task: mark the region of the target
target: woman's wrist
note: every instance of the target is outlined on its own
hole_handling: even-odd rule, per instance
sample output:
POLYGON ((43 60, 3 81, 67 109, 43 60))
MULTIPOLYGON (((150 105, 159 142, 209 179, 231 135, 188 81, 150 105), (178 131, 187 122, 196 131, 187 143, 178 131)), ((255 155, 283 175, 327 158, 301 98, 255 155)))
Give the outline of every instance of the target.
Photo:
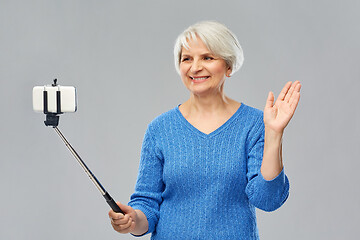
POLYGON ((265 140, 268 140, 268 143, 280 144, 280 143, 282 139, 284 130, 280 131, 276 131, 269 127, 265 124, 265 140))
POLYGON ((135 227, 135 229, 130 233, 137 236, 139 236, 144 235, 148 230, 148 222, 146 216, 141 210, 135 209, 136 216, 134 220, 136 224, 135 227))

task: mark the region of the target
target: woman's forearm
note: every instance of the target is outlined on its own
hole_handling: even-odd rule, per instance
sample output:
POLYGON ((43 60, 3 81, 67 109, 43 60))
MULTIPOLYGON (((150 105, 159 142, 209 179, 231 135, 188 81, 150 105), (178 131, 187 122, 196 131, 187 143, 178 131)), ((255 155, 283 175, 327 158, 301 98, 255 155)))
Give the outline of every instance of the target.
POLYGON ((270 129, 265 127, 265 134, 264 147, 263 158, 261 168, 261 173, 264 179, 267 180, 271 180, 275 178, 281 172, 283 168, 282 157, 282 139, 283 133, 281 132, 276 132, 270 129))

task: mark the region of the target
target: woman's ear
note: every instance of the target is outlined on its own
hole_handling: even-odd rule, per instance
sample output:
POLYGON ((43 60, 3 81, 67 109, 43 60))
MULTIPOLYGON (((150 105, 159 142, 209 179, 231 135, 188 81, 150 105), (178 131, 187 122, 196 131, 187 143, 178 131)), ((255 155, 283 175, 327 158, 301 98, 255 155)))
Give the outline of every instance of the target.
POLYGON ((232 67, 228 67, 228 68, 226 72, 226 76, 229 77, 231 76, 232 69, 230 68, 232 67))

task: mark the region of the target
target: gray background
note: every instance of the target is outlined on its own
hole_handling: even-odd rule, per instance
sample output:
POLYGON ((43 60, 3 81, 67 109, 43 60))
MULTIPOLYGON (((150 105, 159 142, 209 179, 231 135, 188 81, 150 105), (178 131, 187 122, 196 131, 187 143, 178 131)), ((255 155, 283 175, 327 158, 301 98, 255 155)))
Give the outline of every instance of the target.
POLYGON ((112 230, 107 214, 109 207, 53 130, 43 125, 44 115, 32 112, 32 86, 48 84, 56 77, 61 85, 74 85, 78 91, 78 113, 62 115, 60 128, 94 173, 116 200, 126 203, 134 189, 142 139, 147 125, 154 117, 185 101, 189 96, 173 66, 173 44, 178 34, 189 25, 201 20, 217 20, 227 25, 238 37, 244 49, 245 59, 243 68, 226 82, 225 92, 228 96, 252 106, 262 109, 269 91, 279 92, 286 81, 300 80, 303 84, 301 101, 294 118, 286 130, 284 138, 284 155, 285 167, 291 183, 291 194, 285 205, 273 213, 258 212, 259 231, 262 239, 354 239, 359 238, 360 190, 358 186, 360 117, 358 104, 360 39, 360 1, 279 1, 155 1, 12 1, 0 0, 0 107, 1 111, 0 138, 0 239, 132 239, 131 235, 121 235, 112 230))

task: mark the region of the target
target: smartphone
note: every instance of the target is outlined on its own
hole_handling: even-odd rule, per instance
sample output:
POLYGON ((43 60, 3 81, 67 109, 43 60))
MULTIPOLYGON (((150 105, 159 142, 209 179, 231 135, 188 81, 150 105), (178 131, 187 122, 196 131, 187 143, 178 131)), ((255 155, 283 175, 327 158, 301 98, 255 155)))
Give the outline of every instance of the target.
POLYGON ((48 86, 35 86, 33 89, 33 107, 34 111, 38 112, 42 112, 46 114, 49 113, 55 113, 55 114, 71 112, 76 112, 77 108, 76 88, 72 86, 62 86, 58 85, 54 86, 50 85, 48 86))

